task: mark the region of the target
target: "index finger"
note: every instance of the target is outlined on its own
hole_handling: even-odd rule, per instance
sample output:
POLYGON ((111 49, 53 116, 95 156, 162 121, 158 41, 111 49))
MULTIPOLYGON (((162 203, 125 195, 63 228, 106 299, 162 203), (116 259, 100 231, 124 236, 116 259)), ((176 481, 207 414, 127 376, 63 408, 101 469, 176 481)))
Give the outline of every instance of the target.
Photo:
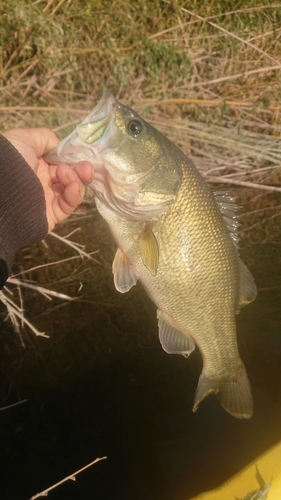
POLYGON ((54 132, 46 127, 38 127, 36 128, 16 128, 10 129, 2 133, 16 148, 20 151, 27 146, 32 148, 38 158, 42 157, 46 153, 55 147, 59 143, 59 139, 57 137, 54 132))

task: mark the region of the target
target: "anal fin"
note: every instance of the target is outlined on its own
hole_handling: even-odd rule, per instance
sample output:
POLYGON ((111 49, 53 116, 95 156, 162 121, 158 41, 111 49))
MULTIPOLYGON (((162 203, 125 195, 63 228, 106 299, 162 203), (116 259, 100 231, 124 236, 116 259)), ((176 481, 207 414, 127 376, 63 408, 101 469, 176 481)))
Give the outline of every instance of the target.
POLYGON ((164 351, 170 354, 180 354, 186 357, 188 357, 195 348, 195 344, 193 340, 174 327, 170 325, 164 317, 163 313, 158 309, 157 314, 159 330, 159 336, 160 342, 164 351))

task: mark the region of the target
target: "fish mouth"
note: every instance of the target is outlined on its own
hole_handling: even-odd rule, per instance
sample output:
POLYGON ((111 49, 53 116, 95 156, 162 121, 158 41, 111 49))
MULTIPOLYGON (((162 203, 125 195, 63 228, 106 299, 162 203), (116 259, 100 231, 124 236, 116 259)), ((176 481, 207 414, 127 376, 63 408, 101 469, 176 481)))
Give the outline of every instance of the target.
POLYGON ((96 122, 96 121, 78 125, 76 129, 79 138, 83 140, 88 144, 91 144, 97 141, 103 134, 109 121, 109 115, 102 118, 96 122))
POLYGON ((110 137, 116 137, 116 134, 111 133, 112 127, 115 123, 116 108, 120 106, 118 102, 109 91, 105 91, 102 97, 96 106, 88 116, 78 125, 74 131, 65 138, 51 151, 44 155, 44 159, 47 163, 54 164, 64 163, 73 164, 79 161, 90 161, 96 169, 100 164, 99 154, 102 149, 109 146, 110 137))

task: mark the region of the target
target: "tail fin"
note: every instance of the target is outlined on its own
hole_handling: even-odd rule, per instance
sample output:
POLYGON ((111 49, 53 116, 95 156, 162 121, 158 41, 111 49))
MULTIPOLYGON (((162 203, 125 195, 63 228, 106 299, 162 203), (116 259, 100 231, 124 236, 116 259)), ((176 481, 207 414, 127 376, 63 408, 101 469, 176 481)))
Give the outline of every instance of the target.
POLYGON ((240 419, 244 418, 248 419, 252 417, 253 411, 253 403, 251 389, 245 368, 242 362, 240 363, 234 377, 217 378, 209 377, 204 373, 204 368, 201 374, 199 380, 195 396, 195 400, 193 408, 193 412, 197 411, 199 405, 202 400, 210 394, 215 394, 224 409, 233 416, 240 419))

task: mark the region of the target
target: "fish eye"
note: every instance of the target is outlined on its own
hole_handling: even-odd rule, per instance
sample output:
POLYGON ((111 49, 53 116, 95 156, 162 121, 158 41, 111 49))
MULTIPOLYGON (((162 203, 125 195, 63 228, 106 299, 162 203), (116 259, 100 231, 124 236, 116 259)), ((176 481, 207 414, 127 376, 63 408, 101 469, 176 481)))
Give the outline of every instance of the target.
POLYGON ((143 126, 140 121, 136 120, 131 120, 127 125, 127 129, 131 135, 136 136, 142 132, 143 128, 143 126))

